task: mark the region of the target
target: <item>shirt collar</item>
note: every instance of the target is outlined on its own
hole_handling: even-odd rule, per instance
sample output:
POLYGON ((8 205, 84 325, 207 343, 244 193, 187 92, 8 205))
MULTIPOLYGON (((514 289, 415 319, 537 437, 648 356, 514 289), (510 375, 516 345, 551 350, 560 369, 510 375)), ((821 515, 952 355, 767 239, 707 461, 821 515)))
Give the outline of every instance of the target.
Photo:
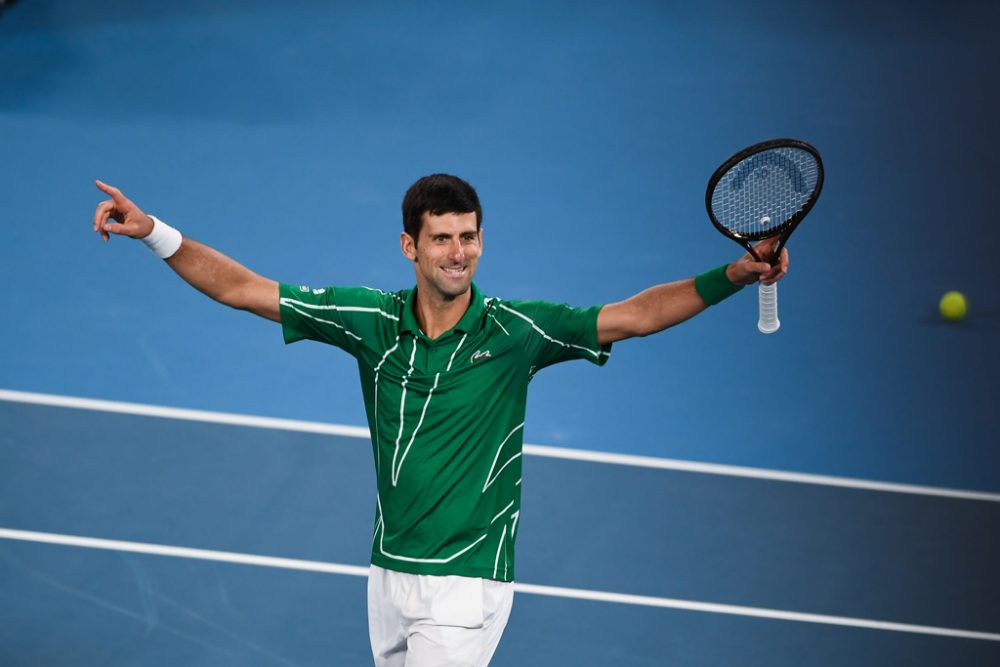
MULTIPOLYGON (((471 299, 468 308, 459 321, 451 331, 460 331, 464 333, 469 333, 476 329, 485 310, 482 296, 477 286, 473 282, 470 287, 471 299)), ((412 334, 422 333, 415 315, 417 288, 413 287, 406 299, 399 325, 399 333, 408 332, 412 334)), ((441 336, 447 335, 449 331, 441 336)))

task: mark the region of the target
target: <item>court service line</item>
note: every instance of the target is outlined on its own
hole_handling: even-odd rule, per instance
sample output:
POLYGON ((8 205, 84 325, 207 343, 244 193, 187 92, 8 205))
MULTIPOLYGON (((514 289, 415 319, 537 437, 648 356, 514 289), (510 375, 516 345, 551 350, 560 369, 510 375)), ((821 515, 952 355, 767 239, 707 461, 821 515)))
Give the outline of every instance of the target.
POLYGON ((555 458, 680 471, 816 485, 931 496, 992 502, 1000 502, 1000 494, 962 489, 906 484, 854 478, 792 472, 779 470, 633 455, 581 450, 566 449, 559 447, 526 444, 524 448, 525 454, 555 458))
MULTIPOLYGON (((825 486, 991 502, 1000 502, 1000 493, 879 481, 856 478, 800 473, 780 470, 594 451, 530 444, 524 444, 524 455, 706 474, 825 486)), ((364 427, 179 408, 0 389, 0 400, 49 406, 211 423, 370 439, 369 430, 364 427)))
POLYGON ((311 433, 369 439, 370 433, 368 428, 362 427, 228 413, 123 402, 65 396, 0 389, 0 400, 58 407, 171 419, 311 433))
MULTIPOLYGON (((941 627, 898 623, 866 619, 694 601, 678 599, 519 583, 515 583, 515 589, 518 593, 570 599, 604 602, 757 618, 929 635, 1000 642, 1000 634, 941 627)), ((230 552, 60 534, 0 528, 0 538, 20 541, 124 552, 231 563, 264 567, 366 577, 369 571, 368 567, 230 552)))

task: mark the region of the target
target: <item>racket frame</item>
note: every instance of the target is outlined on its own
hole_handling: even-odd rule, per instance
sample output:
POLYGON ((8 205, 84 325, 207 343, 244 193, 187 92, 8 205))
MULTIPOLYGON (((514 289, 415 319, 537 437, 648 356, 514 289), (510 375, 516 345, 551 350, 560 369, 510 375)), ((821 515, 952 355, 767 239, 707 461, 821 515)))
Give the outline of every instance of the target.
POLYGON ((709 181, 706 193, 706 209, 713 224, 720 232, 738 243, 747 250, 756 261, 769 261, 774 266, 780 259, 781 251, 792 233, 801 221, 810 211, 820 195, 824 180, 824 168, 818 150, 810 144, 801 140, 788 138, 779 138, 756 143, 736 153, 716 169, 709 181), (809 152, 817 161, 817 182, 810 197, 802 208, 786 221, 764 232, 739 233, 732 230, 719 222, 712 209, 712 196, 718 183, 727 172, 736 165, 754 154, 776 148, 796 148, 809 152), (761 258, 750 243, 780 235, 771 260, 761 258))

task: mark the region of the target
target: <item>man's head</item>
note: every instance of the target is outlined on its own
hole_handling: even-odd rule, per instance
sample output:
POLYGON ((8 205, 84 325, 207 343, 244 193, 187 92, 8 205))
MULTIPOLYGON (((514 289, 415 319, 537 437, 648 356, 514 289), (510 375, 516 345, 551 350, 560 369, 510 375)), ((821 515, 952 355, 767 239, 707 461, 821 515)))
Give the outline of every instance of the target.
POLYGON ((434 299, 452 300, 468 292, 482 251, 481 208, 475 189, 462 179, 444 174, 435 174, 419 179, 407 192, 403 201, 403 215, 404 231, 400 236, 402 253, 414 263, 418 290, 434 299))
POLYGON ((404 231, 412 237, 415 242, 419 242, 420 232, 423 224, 424 214, 440 215, 446 213, 476 213, 477 231, 482 225, 482 210, 476 191, 470 184, 458 177, 446 174, 434 174, 418 179, 406 192, 402 205, 404 231))

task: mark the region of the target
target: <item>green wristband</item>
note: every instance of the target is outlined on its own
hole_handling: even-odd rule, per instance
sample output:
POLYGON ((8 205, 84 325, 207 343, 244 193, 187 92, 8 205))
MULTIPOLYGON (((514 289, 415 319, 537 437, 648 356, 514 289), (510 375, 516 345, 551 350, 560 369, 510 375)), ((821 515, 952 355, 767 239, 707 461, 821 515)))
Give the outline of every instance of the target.
POLYGON ((707 305, 712 306, 743 289, 743 285, 734 285, 725 274, 729 264, 725 264, 695 277, 695 288, 707 305))

